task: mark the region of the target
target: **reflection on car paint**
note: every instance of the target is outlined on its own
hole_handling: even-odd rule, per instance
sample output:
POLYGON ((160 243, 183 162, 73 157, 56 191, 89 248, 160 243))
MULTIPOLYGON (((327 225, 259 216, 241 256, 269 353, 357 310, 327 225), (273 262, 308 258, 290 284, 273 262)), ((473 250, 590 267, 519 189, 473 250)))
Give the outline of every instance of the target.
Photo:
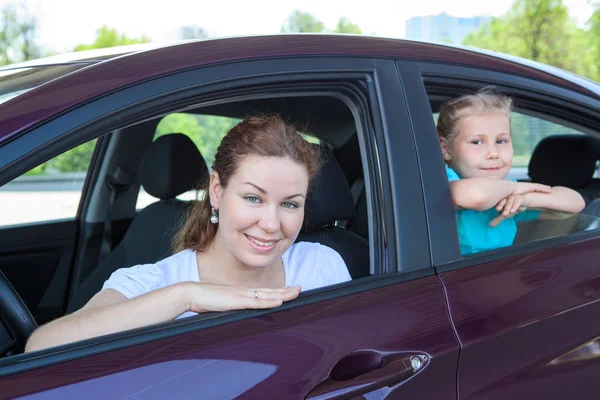
POLYGON ((276 372, 277 367, 269 364, 243 361, 210 359, 171 361, 150 365, 89 380, 24 397, 24 399, 50 398, 63 399, 80 397, 84 392, 87 399, 105 399, 112 398, 127 399, 174 398, 231 399, 241 395, 248 390, 265 380, 276 372))

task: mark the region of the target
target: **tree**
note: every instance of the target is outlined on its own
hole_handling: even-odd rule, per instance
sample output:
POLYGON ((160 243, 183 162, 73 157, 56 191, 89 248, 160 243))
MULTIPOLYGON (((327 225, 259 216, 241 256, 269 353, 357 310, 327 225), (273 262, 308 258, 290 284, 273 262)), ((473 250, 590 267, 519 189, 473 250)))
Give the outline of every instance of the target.
POLYGON ((587 22, 587 26, 588 30, 586 35, 592 59, 592 64, 595 68, 594 69, 592 78, 596 80, 596 81, 600 81, 600 2, 594 4, 596 8, 590 19, 587 22))
POLYGON ((209 36, 206 31, 202 28, 196 25, 188 25, 180 28, 178 32, 178 37, 182 40, 199 39, 206 38, 209 36))
POLYGON ((344 17, 341 17, 338 21, 336 28, 332 31, 335 33, 358 34, 362 34, 362 32, 359 26, 351 22, 348 18, 344 17))
POLYGON ((127 37, 124 33, 118 33, 116 29, 108 28, 105 24, 101 28, 97 29, 95 41, 91 44, 83 44, 77 45, 74 49, 74 51, 81 51, 93 49, 107 48, 112 47, 132 44, 147 43, 150 41, 147 37, 143 36, 139 39, 127 37))
POLYGON ((41 55, 41 48, 36 44, 37 30, 37 19, 31 15, 24 3, 18 5, 14 3, 7 3, 0 10, 0 65, 4 65, 27 60, 39 58, 41 55))
POLYGON ((314 33, 325 32, 326 30, 324 24, 309 13, 296 10, 288 17, 286 24, 281 27, 281 33, 306 33, 310 32, 314 33))
POLYGON ((497 51, 522 57, 568 70, 586 76, 593 76, 595 67, 586 48, 585 33, 569 19, 568 11, 561 0, 517 0, 506 14, 500 18, 495 18, 476 32, 470 35, 464 40, 464 44, 497 51))

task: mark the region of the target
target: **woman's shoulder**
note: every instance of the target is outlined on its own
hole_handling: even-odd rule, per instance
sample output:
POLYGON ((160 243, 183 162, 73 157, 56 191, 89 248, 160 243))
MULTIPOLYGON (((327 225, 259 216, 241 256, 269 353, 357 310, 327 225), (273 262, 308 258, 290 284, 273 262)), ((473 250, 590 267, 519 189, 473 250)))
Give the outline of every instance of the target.
POLYGON ((337 252, 333 249, 327 246, 314 242, 297 242, 292 245, 284 255, 290 260, 298 260, 308 258, 341 258, 337 252))
POLYGON ((124 294, 126 297, 131 298, 178 282, 190 280, 197 280, 197 271, 195 259, 195 251, 187 249, 177 253, 163 259, 153 264, 140 264, 116 270, 104 284, 103 289, 110 288, 117 290, 124 294))
POLYGON ((298 242, 291 246, 289 250, 285 253, 283 257, 286 274, 286 283, 290 285, 300 284, 303 288, 303 290, 307 290, 346 281, 351 279, 344 261, 337 251, 329 247, 319 243, 305 242, 298 242))

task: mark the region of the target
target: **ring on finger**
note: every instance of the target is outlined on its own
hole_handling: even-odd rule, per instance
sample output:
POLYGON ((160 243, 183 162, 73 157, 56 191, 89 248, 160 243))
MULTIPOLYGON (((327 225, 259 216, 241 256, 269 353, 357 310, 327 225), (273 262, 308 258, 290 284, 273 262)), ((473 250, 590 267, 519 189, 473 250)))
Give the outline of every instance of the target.
POLYGON ((254 298, 257 299, 258 299, 258 291, 255 290, 254 293, 254 298))

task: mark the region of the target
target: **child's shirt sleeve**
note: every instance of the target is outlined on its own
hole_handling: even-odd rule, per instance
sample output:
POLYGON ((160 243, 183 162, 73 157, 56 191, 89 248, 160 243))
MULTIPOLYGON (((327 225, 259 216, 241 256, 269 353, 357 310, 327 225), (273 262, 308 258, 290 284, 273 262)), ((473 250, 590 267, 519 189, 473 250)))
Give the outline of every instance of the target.
POLYGON ((449 183, 450 182, 460 180, 460 178, 456 172, 450 168, 451 167, 446 166, 446 171, 449 183))

